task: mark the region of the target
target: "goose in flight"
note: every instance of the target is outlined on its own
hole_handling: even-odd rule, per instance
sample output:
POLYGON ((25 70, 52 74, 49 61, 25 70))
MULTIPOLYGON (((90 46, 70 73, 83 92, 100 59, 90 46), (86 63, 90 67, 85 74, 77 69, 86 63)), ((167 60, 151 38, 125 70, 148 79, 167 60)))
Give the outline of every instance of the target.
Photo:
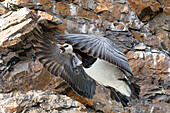
POLYGON ((102 37, 85 35, 81 34, 66 34, 58 35, 57 38, 59 41, 63 41, 66 43, 60 47, 56 44, 49 40, 44 36, 37 30, 34 30, 34 35, 36 39, 33 43, 35 53, 39 60, 50 73, 56 76, 60 76, 62 78, 80 95, 87 98, 92 99, 95 92, 96 85, 95 81, 102 85, 111 88, 111 98, 122 103, 123 106, 128 106, 128 102, 135 98, 139 98, 139 94, 140 88, 137 84, 134 83, 132 71, 127 59, 123 52, 110 40, 106 38, 102 37))
POLYGON ((130 66, 126 57, 122 51, 117 47, 115 43, 114 43, 110 40, 104 37, 92 36, 81 34, 63 34, 59 39, 59 37, 56 39, 66 41, 64 42, 70 45, 66 46, 63 46, 63 48, 67 49, 71 47, 73 51, 72 52, 76 54, 82 62, 83 68, 88 75, 100 84, 111 88, 111 98, 116 100, 122 103, 123 106, 128 106, 128 102, 132 100, 132 99, 139 98, 140 86, 134 83, 134 77, 130 66))

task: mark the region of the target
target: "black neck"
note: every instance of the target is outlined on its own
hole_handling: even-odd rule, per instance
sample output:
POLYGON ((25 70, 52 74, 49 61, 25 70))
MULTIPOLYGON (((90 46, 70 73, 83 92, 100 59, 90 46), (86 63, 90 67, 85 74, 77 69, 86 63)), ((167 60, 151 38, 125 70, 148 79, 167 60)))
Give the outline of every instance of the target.
POLYGON ((88 56, 87 53, 84 53, 77 49, 73 49, 73 53, 74 51, 75 53, 80 55, 82 58, 82 63, 85 68, 90 68, 90 66, 98 59, 91 56, 88 56))

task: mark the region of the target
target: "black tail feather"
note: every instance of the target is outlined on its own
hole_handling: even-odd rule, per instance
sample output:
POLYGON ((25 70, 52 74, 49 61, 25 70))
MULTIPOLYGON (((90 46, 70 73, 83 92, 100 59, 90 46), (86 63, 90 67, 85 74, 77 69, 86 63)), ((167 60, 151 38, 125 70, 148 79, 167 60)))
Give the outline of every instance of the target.
POLYGON ((129 85, 132 92, 131 97, 133 99, 137 99, 135 98, 139 99, 140 87, 138 84, 132 83, 129 85))
POLYGON ((130 100, 130 97, 128 97, 124 95, 123 95, 119 92, 117 91, 113 88, 111 88, 111 94, 110 94, 112 99, 114 100, 114 98, 117 102, 121 102, 124 107, 127 107, 129 105, 127 104, 130 100))
POLYGON ((125 95, 122 94, 118 91, 113 88, 111 88, 111 94, 110 95, 113 100, 115 99, 116 101, 121 102, 124 107, 127 107, 128 106, 128 102, 129 102, 133 99, 137 99, 135 98, 139 99, 140 86, 134 83, 130 83, 132 84, 128 84, 131 90, 131 96, 129 97, 125 95))

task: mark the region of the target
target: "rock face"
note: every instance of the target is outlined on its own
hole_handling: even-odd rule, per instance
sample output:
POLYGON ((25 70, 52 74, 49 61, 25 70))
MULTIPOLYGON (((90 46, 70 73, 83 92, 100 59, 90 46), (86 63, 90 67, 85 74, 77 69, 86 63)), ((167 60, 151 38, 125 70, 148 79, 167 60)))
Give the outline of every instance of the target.
POLYGON ((52 91, 45 91, 35 90, 37 91, 19 92, 13 92, 6 94, 0 94, 0 106, 1 112, 8 113, 15 112, 20 113, 18 112, 29 113, 44 113, 48 112, 52 113, 65 112, 77 112, 84 111, 86 108, 80 103, 76 101, 75 101, 68 97, 63 95, 60 95, 60 96, 53 93, 50 92, 52 91))
POLYGON ((168 113, 170 110, 170 61, 170 43, 169 36, 170 28, 168 23, 170 22, 169 16, 170 12, 167 0, 162 1, 158 0, 143 1, 139 0, 87 0, 64 0, 59 2, 52 0, 21 0, 17 1, 9 0, 2 0, 0 3, 0 79, 0 112, 8 113, 15 112, 41 113, 70 112, 110 112, 155 113, 168 113), (56 32, 71 33, 81 33, 104 36, 114 41, 122 50, 126 55, 135 76, 135 80, 141 87, 140 98, 139 100, 135 100, 130 103, 131 107, 123 108, 121 104, 110 98, 110 94, 108 89, 99 85, 97 86, 96 93, 93 100, 86 99, 79 96, 59 77, 55 77, 45 70, 42 65, 36 58, 32 51, 32 46, 29 41, 33 38, 31 32, 34 28, 43 29, 44 35, 48 36, 52 41, 57 41, 53 38, 56 32))

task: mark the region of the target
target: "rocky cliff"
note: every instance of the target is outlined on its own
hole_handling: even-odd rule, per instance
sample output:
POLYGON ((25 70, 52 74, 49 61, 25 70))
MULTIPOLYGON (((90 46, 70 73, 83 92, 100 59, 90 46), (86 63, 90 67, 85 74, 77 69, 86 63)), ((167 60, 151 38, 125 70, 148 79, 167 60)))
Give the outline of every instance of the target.
POLYGON ((0 112, 5 113, 19 112, 26 113, 57 113, 59 112, 63 113, 68 112, 72 113, 87 112, 99 112, 114 113, 118 112, 147 113, 170 113, 170 40, 170 8, 168 0, 87 0, 15 0, 1 0, 0 5, 0 112), (31 31, 35 28, 43 29, 45 35, 51 38, 51 40, 56 41, 53 37, 57 32, 68 33, 79 33, 90 34, 100 36, 104 36, 114 41, 122 50, 126 55, 135 76, 136 83, 141 86, 140 99, 132 101, 129 107, 123 108, 121 104, 110 98, 108 89, 99 85, 97 86, 96 93, 93 100, 86 99, 79 96, 60 78, 52 75, 48 72, 36 58, 32 51, 32 46, 30 42, 32 35, 31 31))

